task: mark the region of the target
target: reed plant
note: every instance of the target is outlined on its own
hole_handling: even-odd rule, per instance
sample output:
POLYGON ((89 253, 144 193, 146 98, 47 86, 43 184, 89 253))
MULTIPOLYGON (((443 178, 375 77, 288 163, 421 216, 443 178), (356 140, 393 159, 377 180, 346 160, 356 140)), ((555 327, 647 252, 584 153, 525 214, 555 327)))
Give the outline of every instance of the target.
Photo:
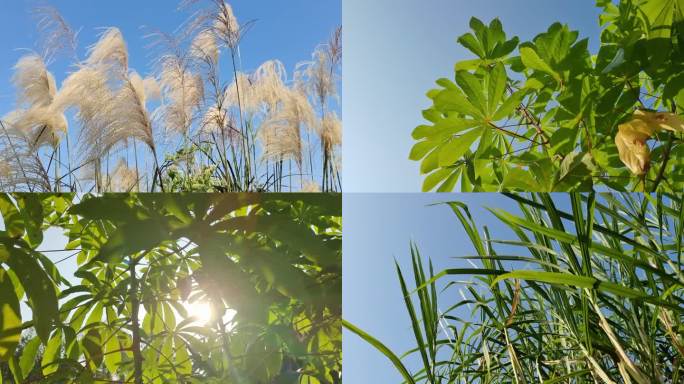
POLYGON ((344 326, 372 344, 392 361, 407 383, 680 383, 684 378, 684 310, 682 252, 684 206, 681 195, 606 194, 534 195, 508 195, 518 204, 519 212, 491 209, 491 213, 511 230, 513 236, 497 240, 487 228, 478 228, 466 205, 460 202, 448 202, 472 244, 476 253, 462 257, 473 267, 435 271, 430 261, 426 264, 416 244, 411 246, 412 280, 397 264, 397 272, 412 330, 416 347, 400 356, 372 336, 347 321, 344 326), (419 368, 410 370, 406 358, 418 361, 419 368))
POLYGON ((340 150, 342 137, 340 121, 335 113, 341 58, 341 28, 336 28, 329 41, 316 48, 312 60, 299 63, 291 76, 279 60, 269 60, 251 72, 243 69, 240 45, 256 22, 239 22, 230 4, 217 0, 185 0, 179 6, 193 15, 176 33, 153 30, 146 35, 152 52, 158 53, 152 71, 144 76, 131 67, 127 41, 116 27, 105 28, 83 58, 78 57, 77 33, 54 7, 41 5, 34 12, 42 38, 38 49, 20 58, 15 67, 12 81, 16 89, 16 108, 0 119, 0 189, 35 192, 227 191, 341 191, 340 150), (71 60, 72 69, 60 84, 48 68, 57 60, 71 60))

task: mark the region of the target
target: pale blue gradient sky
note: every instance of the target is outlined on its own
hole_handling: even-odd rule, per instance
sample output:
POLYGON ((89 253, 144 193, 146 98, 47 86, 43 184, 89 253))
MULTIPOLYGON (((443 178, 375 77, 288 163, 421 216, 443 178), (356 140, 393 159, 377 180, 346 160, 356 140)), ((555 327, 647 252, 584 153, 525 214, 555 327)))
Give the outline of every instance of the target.
POLYGON ((544 31, 555 21, 569 24, 571 28, 580 30, 582 37, 591 37, 590 46, 596 48, 599 34, 598 11, 592 0, 574 1, 550 0, 423 0, 343 0, 343 22, 345 26, 345 61, 343 82, 345 91, 344 119, 345 123, 344 166, 345 173, 344 188, 345 192, 419 192, 423 182, 417 163, 408 160, 408 154, 413 143, 410 135, 415 126, 424 123, 420 112, 430 105, 425 93, 434 86, 434 80, 443 77, 452 78, 454 62, 473 57, 456 43, 456 38, 469 30, 468 21, 473 15, 488 23, 494 17, 500 18, 508 35, 516 35, 525 41, 544 31))

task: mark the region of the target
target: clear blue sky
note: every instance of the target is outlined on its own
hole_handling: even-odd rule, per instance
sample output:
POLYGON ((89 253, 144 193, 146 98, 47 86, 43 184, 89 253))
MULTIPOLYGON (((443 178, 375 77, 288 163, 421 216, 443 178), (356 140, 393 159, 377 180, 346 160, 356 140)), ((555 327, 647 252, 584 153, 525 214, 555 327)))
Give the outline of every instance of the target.
MULTIPOLYGON (((500 208, 519 216, 520 211, 516 202, 501 194, 488 193, 480 194, 361 194, 347 193, 343 198, 344 241, 343 246, 343 317, 374 336, 399 355, 415 347, 415 343, 394 265, 395 259, 399 262, 409 285, 412 280, 410 242, 415 241, 424 260, 432 258, 436 273, 447 268, 472 268, 468 261, 454 258, 475 255, 475 250, 457 218, 448 205, 434 204, 450 201, 459 201, 467 204, 480 232, 487 226, 493 239, 515 240, 516 235, 485 208, 500 208)), ((350 383, 402 383, 402 378, 387 358, 360 338, 345 330, 343 337, 343 378, 350 383)), ((459 299, 457 291, 451 288, 440 294, 439 300, 442 312, 459 299)), ((570 211, 568 194, 554 194, 554 199, 559 209, 570 211)), ((404 362, 413 374, 422 366, 420 361, 408 359, 404 362)), ((497 252, 514 251, 519 255, 522 249, 497 244, 497 252)), ((438 291, 454 279, 438 281, 438 291)), ((470 280, 465 276, 459 280, 470 280)))
MULTIPOLYGON (((256 22, 244 39, 241 48, 243 67, 247 72, 268 59, 280 59, 291 73, 296 63, 310 59, 311 54, 317 45, 327 41, 330 35, 341 22, 341 0, 325 0, 321 1, 303 0, 276 1, 270 0, 234 0, 230 2, 239 21, 243 23, 252 20, 256 22)), ((85 49, 96 41, 99 28, 115 26, 121 29, 129 45, 131 67, 143 74, 151 72, 151 62, 154 58, 146 47, 150 42, 143 37, 152 29, 142 29, 143 26, 168 32, 172 32, 189 17, 191 13, 177 10, 178 0, 127 0, 105 1, 67 0, 48 0, 49 4, 57 8, 76 30, 80 30, 79 42, 80 58, 84 56, 85 49)), ((0 14, 0 111, 1 116, 12 109, 14 102, 13 90, 9 82, 14 64, 24 53, 19 49, 35 49, 37 38, 35 23, 29 12, 38 0, 13 0, 2 2, 0 14)), ((64 78, 65 71, 71 63, 61 59, 51 68, 59 81, 64 78)))
POLYGON ((505 0, 431 0, 427 1, 405 0, 343 0, 343 20, 345 27, 345 62, 343 83, 345 91, 344 121, 345 127, 344 163, 346 192, 419 192, 422 182, 417 163, 408 160, 408 154, 413 143, 410 135, 415 126, 424 123, 420 112, 430 105, 424 93, 434 87, 434 80, 443 77, 453 77, 454 62, 473 57, 456 43, 456 38, 469 30, 468 21, 473 15, 487 22, 496 17, 501 18, 505 31, 510 35, 516 35, 525 41, 544 31, 555 21, 569 24, 571 28, 580 30, 582 37, 590 37, 590 46, 596 48, 599 34, 598 11, 594 1, 532 0, 517 1, 505 0))

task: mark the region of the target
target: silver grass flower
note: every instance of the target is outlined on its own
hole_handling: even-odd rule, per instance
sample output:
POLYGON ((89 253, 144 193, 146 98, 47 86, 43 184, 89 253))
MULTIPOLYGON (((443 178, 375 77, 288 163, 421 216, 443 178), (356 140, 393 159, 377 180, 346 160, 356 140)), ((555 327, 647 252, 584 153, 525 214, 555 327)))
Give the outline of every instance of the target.
POLYGON ((284 65, 279 60, 269 60, 259 66, 253 75, 254 81, 256 85, 256 93, 266 106, 268 113, 274 111, 278 108, 278 104, 285 98, 284 96, 287 91, 287 87, 285 86, 285 82, 287 75, 284 65))
POLYGON ((197 35, 191 44, 190 53, 194 58, 202 62, 206 62, 215 65, 218 63, 219 55, 219 49, 216 40, 216 36, 212 30, 204 30, 197 35))
POLYGON ((315 97, 316 102, 320 104, 324 104, 326 99, 336 95, 335 75, 333 64, 327 47, 320 47, 314 52, 312 61, 301 63, 297 65, 297 70, 301 72, 300 79, 302 85, 308 93, 315 97))
POLYGON ((67 120, 63 113, 52 106, 37 106, 27 110, 17 110, 2 119, 9 124, 12 130, 19 134, 31 150, 35 150, 45 145, 55 148, 58 145, 61 137, 67 130, 67 120))
POLYGON ((113 27, 105 30, 101 35, 97 43, 89 48, 89 52, 86 64, 90 66, 98 66, 102 65, 118 67, 123 73, 127 72, 128 66, 128 52, 127 45, 120 30, 113 27))
POLYGON ((204 85, 203 80, 200 76, 189 71, 183 61, 174 56, 167 56, 162 60, 161 85, 163 100, 162 104, 155 114, 164 121, 166 128, 170 131, 186 135, 193 121, 194 114, 200 106, 204 97, 204 85))
POLYGON ((235 79, 227 88, 225 94, 225 101, 228 105, 236 107, 241 106, 246 113, 253 115, 261 111, 263 106, 263 102, 259 94, 259 90, 257 85, 250 76, 242 72, 238 72, 235 79), (238 99, 238 88, 239 90, 239 102, 238 99))
POLYGON ((304 180, 301 187, 301 192, 306 193, 320 193, 321 189, 319 183, 316 182, 311 180, 304 180))
POLYGON ((269 160, 282 160, 293 159, 301 169, 302 163, 302 144, 301 131, 303 126, 311 126, 315 123, 314 111, 307 99, 302 93, 295 90, 286 89, 281 91, 280 109, 276 112, 272 113, 262 124, 258 135, 263 148, 263 158, 269 160))
POLYGON ((216 19, 214 24, 214 28, 216 35, 225 45, 231 49, 236 49, 241 38, 241 31, 240 26, 231 6, 227 3, 222 1, 215 1, 217 5, 216 19))
POLYGON ((23 106, 47 106, 51 104, 57 91, 56 83, 53 75, 48 71, 42 58, 36 54, 29 54, 21 58, 14 67, 15 72, 12 78, 12 82, 17 90, 17 103, 23 106))
POLYGON ((61 51, 69 55, 75 55, 77 46, 77 34, 56 8, 48 5, 41 5, 32 9, 32 13, 37 22, 37 28, 41 36, 40 46, 42 55, 49 61, 58 53, 61 51))
POLYGON ((124 159, 120 159, 116 167, 109 177, 110 183, 109 190, 110 192, 127 193, 134 190, 139 181, 139 177, 137 172, 135 169, 129 168, 124 159))
POLYGON ((319 129, 319 134, 324 148, 327 153, 332 153, 336 147, 342 144, 342 124, 335 112, 328 112, 320 122, 319 129))

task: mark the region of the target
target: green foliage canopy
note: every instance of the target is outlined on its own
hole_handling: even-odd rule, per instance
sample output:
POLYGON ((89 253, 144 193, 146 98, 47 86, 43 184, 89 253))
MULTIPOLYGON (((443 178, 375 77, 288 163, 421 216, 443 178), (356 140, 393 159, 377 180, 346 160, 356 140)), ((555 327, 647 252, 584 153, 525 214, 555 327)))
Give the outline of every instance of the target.
POLYGON ((634 176, 620 160, 615 142, 618 125, 628 121, 636 109, 681 113, 684 102, 684 2, 676 0, 599 0, 595 3, 602 9, 599 22, 602 27, 598 52, 592 54, 588 48, 588 39, 578 39, 579 33, 560 23, 555 23, 531 41, 520 43, 518 38, 507 36, 500 21, 494 18, 488 26, 474 17, 469 24, 472 31, 458 38, 458 42, 472 53, 476 58, 455 63, 455 79, 438 79, 439 88, 427 92, 433 105, 422 113, 428 123, 417 127, 412 134, 416 143, 410 152, 410 159, 421 162, 420 172, 425 175, 423 191, 531 191, 646 190, 680 191, 684 185, 684 150, 681 133, 660 133, 654 137, 648 173, 634 176))
POLYGON ((163 194, 90 196, 13 194, 1 196, 1 209, 7 230, 2 233, 3 254, 0 258, 0 309, 0 359, 8 364, 11 382, 82 383, 105 381, 140 383, 340 383, 341 377, 341 202, 337 195, 167 195, 163 194), (53 263, 37 250, 44 231, 51 227, 60 228, 69 240, 67 247, 77 260, 76 283, 63 278, 53 263), (188 303, 205 302, 211 307, 212 319, 206 324, 198 323, 188 312, 188 303), (34 319, 22 322, 18 301, 26 297, 34 319), (36 335, 15 352, 22 331, 34 328, 36 335))

